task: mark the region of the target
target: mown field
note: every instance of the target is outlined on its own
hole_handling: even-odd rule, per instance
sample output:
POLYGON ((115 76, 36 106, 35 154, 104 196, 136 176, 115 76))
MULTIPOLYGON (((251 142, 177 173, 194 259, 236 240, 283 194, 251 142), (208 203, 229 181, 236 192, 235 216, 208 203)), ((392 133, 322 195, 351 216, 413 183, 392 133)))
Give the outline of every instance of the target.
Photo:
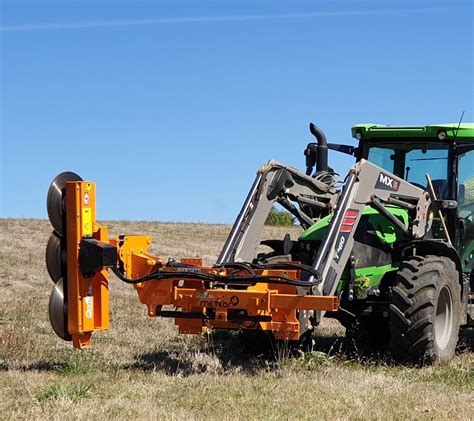
MULTIPOLYGON (((280 359, 276 364, 245 354, 236 334, 213 333, 201 336, 179 336, 172 321, 167 319, 149 319, 133 288, 120 282, 112 274, 110 286, 111 330, 95 335, 93 349, 80 351, 57 338, 50 327, 47 312, 48 300, 53 284, 44 267, 44 250, 50 231, 49 222, 44 220, 3 220, 0 225, 0 418, 5 419, 30 418, 100 418, 233 419, 269 419, 307 418, 324 419, 409 418, 432 419, 471 419, 474 415, 474 356, 471 336, 464 334, 458 355, 448 366, 418 368, 399 366, 386 361, 379 362, 359 361, 340 351, 345 330, 333 321, 325 320, 319 331, 321 338, 316 347, 330 354, 316 353, 298 358, 280 359)), ((211 264, 220 250, 230 227, 225 225, 173 224, 114 221, 108 224, 112 235, 123 233, 133 234, 148 233, 154 238, 152 251, 162 256, 187 257, 201 256, 211 264)), ((264 236, 282 238, 287 228, 266 228, 264 236)))

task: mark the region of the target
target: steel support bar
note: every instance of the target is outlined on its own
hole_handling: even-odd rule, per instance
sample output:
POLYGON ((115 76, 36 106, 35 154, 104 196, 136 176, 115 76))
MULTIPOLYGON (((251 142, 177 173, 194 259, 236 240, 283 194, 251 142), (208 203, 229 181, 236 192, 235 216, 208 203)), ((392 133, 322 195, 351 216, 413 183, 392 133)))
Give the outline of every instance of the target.
POLYGON ((190 311, 191 308, 212 308, 218 310, 242 309, 248 311, 250 315, 260 311, 268 312, 280 309, 291 310, 314 310, 337 311, 338 307, 338 298, 335 296, 319 296, 288 294, 282 294, 275 290, 268 289, 263 291, 220 289, 214 289, 202 290, 190 288, 174 288, 174 305, 177 307, 182 307, 184 311, 190 311))

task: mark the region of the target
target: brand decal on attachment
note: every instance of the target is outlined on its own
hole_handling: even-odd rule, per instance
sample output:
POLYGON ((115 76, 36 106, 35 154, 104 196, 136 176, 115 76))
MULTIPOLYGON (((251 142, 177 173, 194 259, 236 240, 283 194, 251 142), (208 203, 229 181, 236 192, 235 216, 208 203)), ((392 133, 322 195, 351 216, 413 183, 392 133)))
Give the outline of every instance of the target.
POLYGON ((393 191, 398 191, 399 187, 399 182, 394 178, 382 172, 380 172, 377 181, 374 188, 379 189, 393 191))
POLYGON ((234 307, 238 305, 240 300, 239 300, 238 296, 231 296, 229 302, 221 300, 201 300, 200 303, 201 308, 202 307, 217 308, 225 308, 234 307))

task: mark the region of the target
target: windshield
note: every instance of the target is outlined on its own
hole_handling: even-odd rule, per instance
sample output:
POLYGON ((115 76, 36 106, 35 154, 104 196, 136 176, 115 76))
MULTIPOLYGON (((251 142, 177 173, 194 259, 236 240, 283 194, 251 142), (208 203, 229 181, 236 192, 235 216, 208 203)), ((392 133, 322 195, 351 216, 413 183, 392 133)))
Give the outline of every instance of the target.
POLYGON ((377 165, 415 185, 425 188, 427 187, 426 174, 430 175, 438 198, 448 198, 448 145, 437 143, 414 143, 404 141, 397 144, 376 142, 378 143, 368 144, 368 152, 367 159, 377 165))

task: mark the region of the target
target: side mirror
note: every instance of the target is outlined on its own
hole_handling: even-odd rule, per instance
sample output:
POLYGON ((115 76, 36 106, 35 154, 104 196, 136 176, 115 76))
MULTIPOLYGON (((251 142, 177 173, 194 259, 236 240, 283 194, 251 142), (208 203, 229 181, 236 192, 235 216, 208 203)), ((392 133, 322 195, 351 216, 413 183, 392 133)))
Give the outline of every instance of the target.
POLYGON ((306 148, 304 152, 304 154, 306 158, 306 165, 307 169, 306 171, 306 175, 311 175, 312 172, 317 160, 317 144, 315 143, 309 143, 306 148))

